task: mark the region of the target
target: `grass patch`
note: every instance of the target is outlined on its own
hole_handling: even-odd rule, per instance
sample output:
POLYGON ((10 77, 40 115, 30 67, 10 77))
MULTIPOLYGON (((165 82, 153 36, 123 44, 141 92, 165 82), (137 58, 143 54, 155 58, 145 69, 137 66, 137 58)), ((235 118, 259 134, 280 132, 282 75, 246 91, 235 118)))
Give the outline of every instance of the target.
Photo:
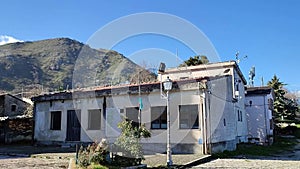
POLYGON ((293 150, 293 148, 297 142, 295 139, 278 137, 273 145, 269 146, 256 145, 252 144, 240 144, 238 145, 236 150, 234 151, 225 151, 222 153, 218 153, 213 155, 213 157, 218 158, 228 158, 238 156, 270 156, 287 151, 293 150))

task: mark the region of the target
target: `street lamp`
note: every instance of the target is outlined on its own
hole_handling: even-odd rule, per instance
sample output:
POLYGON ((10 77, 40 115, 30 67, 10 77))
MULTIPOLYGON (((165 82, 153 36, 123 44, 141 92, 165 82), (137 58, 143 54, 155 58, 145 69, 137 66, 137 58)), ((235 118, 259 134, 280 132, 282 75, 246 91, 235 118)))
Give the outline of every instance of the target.
POLYGON ((166 81, 163 82, 164 90, 166 91, 166 95, 165 99, 167 100, 167 166, 171 166, 173 164, 172 159, 172 155, 170 139, 170 116, 169 99, 169 92, 172 88, 172 84, 173 84, 171 80, 170 80, 168 76, 166 80, 166 81))

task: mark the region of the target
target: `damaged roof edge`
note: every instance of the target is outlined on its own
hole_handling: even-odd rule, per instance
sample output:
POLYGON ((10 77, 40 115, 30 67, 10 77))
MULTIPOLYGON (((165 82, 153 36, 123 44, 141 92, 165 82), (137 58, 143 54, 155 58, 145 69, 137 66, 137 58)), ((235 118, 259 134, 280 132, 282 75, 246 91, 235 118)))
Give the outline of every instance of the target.
MULTIPOLYGON (((41 95, 31 98, 32 101, 37 102, 56 100, 69 100, 83 98, 88 98, 101 97, 114 95, 129 94, 138 94, 139 92, 139 87, 140 85, 140 90, 142 94, 144 93, 148 93, 156 91, 159 92, 160 88, 160 82, 156 82, 154 83, 138 84, 122 86, 116 86, 106 87, 100 88, 100 87, 92 89, 85 89, 69 91, 66 91, 54 93, 49 93, 41 95)), ((196 83, 200 82, 204 80, 206 81, 213 78, 206 77, 202 77, 204 78, 191 79, 187 79, 183 80, 173 81, 173 88, 178 90, 179 86, 190 83, 196 83)))

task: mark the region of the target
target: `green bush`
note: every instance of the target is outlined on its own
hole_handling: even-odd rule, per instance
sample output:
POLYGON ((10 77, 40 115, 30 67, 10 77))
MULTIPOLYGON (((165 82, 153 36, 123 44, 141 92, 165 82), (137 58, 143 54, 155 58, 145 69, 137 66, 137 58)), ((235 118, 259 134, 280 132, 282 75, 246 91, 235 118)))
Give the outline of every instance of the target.
POLYGON ((151 135, 150 131, 146 129, 145 125, 141 125, 141 126, 137 128, 132 126, 132 121, 130 121, 126 119, 123 120, 123 121, 118 124, 118 128, 122 129, 121 130, 121 135, 119 136, 114 144, 114 147, 116 147, 116 152, 122 152, 123 157, 117 156, 114 158, 114 162, 118 164, 122 164, 126 163, 127 167, 128 166, 136 165, 141 163, 142 159, 144 159, 143 154, 142 147, 140 143, 141 138, 147 138, 151 137, 151 135))
POLYGON ((78 162, 81 167, 86 167, 90 165, 92 164, 90 163, 99 164, 106 164, 110 163, 108 156, 109 157, 108 145, 105 139, 104 139, 99 143, 95 142, 85 148, 82 145, 81 147, 78 155, 78 162))
POLYGON ((118 128, 122 129, 121 130, 121 134, 117 139, 115 143, 115 146, 118 147, 119 150, 122 150, 123 154, 128 157, 135 158, 139 158, 143 159, 143 156, 142 147, 140 143, 140 141, 142 137, 146 138, 151 137, 151 135, 150 131, 146 129, 145 125, 140 126, 139 128, 135 127, 132 126, 132 121, 129 121, 125 119, 123 121, 118 124, 118 128))

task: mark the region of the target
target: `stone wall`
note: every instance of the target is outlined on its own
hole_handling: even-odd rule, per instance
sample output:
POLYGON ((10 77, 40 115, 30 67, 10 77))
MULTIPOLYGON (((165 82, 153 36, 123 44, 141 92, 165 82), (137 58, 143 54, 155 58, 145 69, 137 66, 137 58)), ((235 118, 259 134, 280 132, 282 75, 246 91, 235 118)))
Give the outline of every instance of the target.
POLYGON ((4 116, 9 116, 7 117, 23 115, 29 105, 29 104, 14 96, 7 94, 6 96, 5 94, 4 111, 4 116))
POLYGON ((5 120, 0 122, 0 143, 5 144, 15 143, 20 142, 31 142, 32 140, 33 119, 31 118, 25 117, 27 118, 23 118, 7 119, 5 120))

